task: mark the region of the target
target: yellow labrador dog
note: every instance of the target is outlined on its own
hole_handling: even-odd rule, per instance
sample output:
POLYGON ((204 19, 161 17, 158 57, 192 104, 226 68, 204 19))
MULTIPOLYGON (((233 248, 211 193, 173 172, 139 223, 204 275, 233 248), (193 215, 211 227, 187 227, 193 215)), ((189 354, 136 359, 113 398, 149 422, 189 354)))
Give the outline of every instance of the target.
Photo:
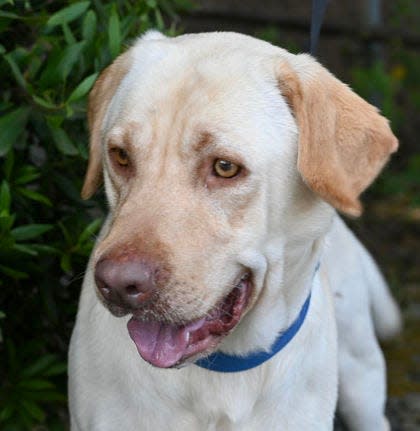
POLYGON ((91 93, 89 105, 90 159, 82 195, 88 199, 104 179, 110 210, 88 266, 70 348, 70 409, 72 431, 253 431, 266 430, 313 431, 331 430, 336 406, 351 430, 384 431, 390 428, 384 414, 386 385, 384 360, 375 335, 392 336, 400 326, 400 313, 371 257, 341 221, 335 210, 356 217, 363 211, 358 196, 372 182, 398 145, 385 118, 308 55, 294 55, 273 45, 236 33, 207 33, 168 38, 156 32, 148 32, 101 74, 91 93))

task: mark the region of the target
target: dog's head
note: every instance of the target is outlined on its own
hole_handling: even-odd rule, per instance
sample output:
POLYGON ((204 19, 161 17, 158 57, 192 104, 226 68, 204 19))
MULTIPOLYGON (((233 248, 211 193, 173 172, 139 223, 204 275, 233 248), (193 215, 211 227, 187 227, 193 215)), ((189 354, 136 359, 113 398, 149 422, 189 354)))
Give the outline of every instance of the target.
MULTIPOLYGON (((374 108, 356 95, 308 55, 295 56, 281 49, 249 37, 230 33, 192 35, 169 39, 153 31, 138 41, 101 74, 91 93, 89 102, 90 158, 82 196, 89 198, 104 178, 110 213, 104 232, 96 247, 93 259, 98 295, 114 315, 133 315, 128 324, 129 332, 143 358, 158 367, 170 367, 212 350, 258 303, 270 283, 268 273, 277 264, 285 265, 287 244, 311 244, 325 232, 333 212, 332 207, 353 216, 362 212, 358 196, 373 180, 398 145, 386 121, 374 108)), ((281 290, 282 280, 276 280, 277 288, 281 290)))

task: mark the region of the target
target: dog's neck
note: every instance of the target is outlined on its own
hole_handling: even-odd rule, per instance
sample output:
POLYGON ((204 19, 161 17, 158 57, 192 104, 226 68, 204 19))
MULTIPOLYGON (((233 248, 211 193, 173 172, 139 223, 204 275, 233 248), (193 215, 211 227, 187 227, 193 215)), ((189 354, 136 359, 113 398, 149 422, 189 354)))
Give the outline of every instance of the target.
MULTIPOLYGON (((299 331, 306 318, 310 303, 312 289, 311 289, 295 321, 286 329, 278 334, 274 342, 268 351, 257 351, 244 356, 230 355, 217 351, 205 358, 200 359, 196 364, 201 367, 212 371, 225 372, 237 372, 246 371, 258 367, 269 360, 278 353, 291 342, 299 331)), ((315 277, 320 265, 317 265, 314 274, 315 277)))
POLYGON ((263 287, 257 301, 233 333, 222 342, 220 350, 227 354, 243 355, 258 351, 269 351, 279 333, 288 329, 297 318, 311 291, 314 278, 314 272, 321 259, 324 237, 303 245, 287 246, 287 251, 272 253, 268 249, 267 258, 268 264, 263 287), (275 259, 274 255, 286 257, 282 259, 275 259))

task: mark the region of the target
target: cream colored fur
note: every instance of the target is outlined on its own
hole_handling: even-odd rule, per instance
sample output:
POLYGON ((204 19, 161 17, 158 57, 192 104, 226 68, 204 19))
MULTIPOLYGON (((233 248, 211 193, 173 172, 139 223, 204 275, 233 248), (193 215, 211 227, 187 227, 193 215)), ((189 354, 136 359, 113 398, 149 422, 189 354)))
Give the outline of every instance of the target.
POLYGON ((359 194, 371 182, 398 144, 385 119, 307 55, 296 56, 262 41, 232 33, 212 33, 166 38, 154 31, 140 39, 101 75, 90 96, 91 157, 82 196, 92 196, 103 174, 110 211, 87 268, 69 355, 69 394, 72 431, 187 431, 332 430, 336 404, 352 431, 386 430, 388 425, 384 416, 385 372, 383 358, 375 337, 371 311, 373 300, 382 302, 383 311, 375 310, 374 320, 387 334, 399 329, 399 312, 369 255, 340 220, 331 204, 347 214, 360 213, 359 194), (150 256, 166 264, 169 278, 159 297, 167 320, 199 318, 227 294, 240 267, 252 270, 254 290, 248 309, 238 325, 217 348, 225 352, 239 354, 269 349, 278 333, 292 324, 311 288, 312 297, 307 319, 294 340, 272 359, 254 370, 230 374, 208 371, 191 364, 179 369, 156 369, 141 359, 126 330, 127 317, 117 318, 111 315, 98 298, 93 277, 94 266, 103 255, 126 248, 150 256), (228 184, 212 177, 208 168, 215 158, 225 158, 243 165, 247 174, 228 184), (109 148, 121 144, 130 154, 132 166, 121 175, 112 163, 109 148), (319 261, 322 265, 312 284, 313 271, 319 261))

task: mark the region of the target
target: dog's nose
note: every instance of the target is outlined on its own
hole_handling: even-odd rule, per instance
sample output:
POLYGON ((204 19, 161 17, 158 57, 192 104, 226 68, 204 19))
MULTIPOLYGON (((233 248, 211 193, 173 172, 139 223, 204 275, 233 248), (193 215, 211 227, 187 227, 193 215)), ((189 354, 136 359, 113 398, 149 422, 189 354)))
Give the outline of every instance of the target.
POLYGON ((142 260, 136 259, 121 261, 106 258, 101 260, 96 264, 95 273, 95 281, 101 294, 107 301, 124 308, 137 309, 151 299, 156 288, 155 283, 156 266, 149 262, 142 260))

